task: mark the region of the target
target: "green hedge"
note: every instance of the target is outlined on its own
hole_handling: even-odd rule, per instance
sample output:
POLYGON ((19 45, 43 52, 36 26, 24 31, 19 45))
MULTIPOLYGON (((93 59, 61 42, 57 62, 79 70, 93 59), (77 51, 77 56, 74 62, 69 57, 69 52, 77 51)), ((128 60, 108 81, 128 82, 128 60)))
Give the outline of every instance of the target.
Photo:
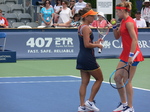
POLYGON ((92 7, 92 8, 96 8, 96 0, 84 0, 85 2, 90 3, 91 3, 92 7))

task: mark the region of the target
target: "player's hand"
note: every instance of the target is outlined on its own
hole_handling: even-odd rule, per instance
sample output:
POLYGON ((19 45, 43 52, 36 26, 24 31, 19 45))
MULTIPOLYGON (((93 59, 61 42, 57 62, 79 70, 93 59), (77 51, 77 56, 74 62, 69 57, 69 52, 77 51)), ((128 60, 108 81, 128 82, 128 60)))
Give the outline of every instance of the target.
POLYGON ((117 19, 112 18, 114 19, 111 19, 110 23, 114 26, 115 25, 117 24, 116 20, 117 19), (116 23, 114 24, 112 24, 115 20, 116 23))
POLYGON ((134 57, 129 57, 128 60, 128 65, 130 65, 131 66, 133 62, 132 60, 134 60, 132 58, 134 57))
POLYGON ((102 44, 98 44, 98 48, 102 49, 103 47, 103 45, 102 44))
POLYGON ((101 44, 99 43, 103 41, 101 38, 99 39, 98 40, 93 43, 95 44, 101 44))

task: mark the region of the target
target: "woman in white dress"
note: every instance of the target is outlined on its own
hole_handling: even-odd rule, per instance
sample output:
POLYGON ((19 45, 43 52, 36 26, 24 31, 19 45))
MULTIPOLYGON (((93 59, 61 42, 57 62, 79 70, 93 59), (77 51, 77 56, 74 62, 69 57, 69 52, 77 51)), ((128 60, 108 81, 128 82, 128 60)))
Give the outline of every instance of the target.
POLYGON ((72 18, 72 14, 70 8, 66 7, 68 6, 68 1, 63 1, 62 4, 62 9, 60 9, 59 13, 58 11, 59 15, 58 23, 65 23, 69 21, 70 19, 71 16, 72 18))

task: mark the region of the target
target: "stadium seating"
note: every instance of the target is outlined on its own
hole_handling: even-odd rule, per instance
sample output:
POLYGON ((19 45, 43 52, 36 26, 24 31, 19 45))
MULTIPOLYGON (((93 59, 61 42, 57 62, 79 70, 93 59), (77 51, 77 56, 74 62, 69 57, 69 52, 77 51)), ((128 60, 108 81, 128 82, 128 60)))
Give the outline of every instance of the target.
POLYGON ((36 28, 40 25, 36 22, 30 22, 26 23, 26 25, 33 27, 31 28, 36 28))
POLYGON ((0 8, 2 11, 4 17, 8 20, 9 24, 9 28, 13 28, 15 27, 11 25, 15 22, 22 22, 26 25, 33 27, 31 28, 36 28, 40 25, 37 23, 32 21, 37 21, 36 17, 35 17, 37 13, 35 11, 34 7, 31 7, 31 10, 27 10, 26 7, 22 7, 24 6, 23 4, 25 3, 21 0, 20 1, 18 0, 0 0, 0 8))
POLYGON ((32 20, 32 16, 31 18, 30 14, 26 13, 21 13, 19 14, 18 15, 18 19, 20 22, 24 22, 26 25, 27 22, 31 22, 32 20))
POLYGON ((4 4, 8 5, 9 6, 14 5, 12 4, 17 4, 17 0, 4 0, 4 4))
POLYGON ((26 25, 22 22, 15 22, 13 23, 12 24, 12 28, 18 28, 19 26, 26 25))
POLYGON ((18 13, 16 14, 20 13, 23 13, 24 11, 24 7, 23 9, 22 5, 18 4, 14 4, 12 5, 11 6, 11 12, 14 13, 18 13))
POLYGON ((0 4, 0 9, 2 10, 3 16, 5 13, 9 13, 10 12, 10 8, 5 4, 0 4))
POLYGON ((17 22, 18 20, 18 18, 16 13, 5 13, 4 17, 7 18, 8 22, 12 25, 13 22, 17 22))

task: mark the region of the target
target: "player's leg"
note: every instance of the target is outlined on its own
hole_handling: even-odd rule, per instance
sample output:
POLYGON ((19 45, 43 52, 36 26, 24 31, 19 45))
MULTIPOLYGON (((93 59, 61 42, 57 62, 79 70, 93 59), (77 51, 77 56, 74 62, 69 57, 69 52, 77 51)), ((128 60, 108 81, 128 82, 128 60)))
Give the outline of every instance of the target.
POLYGON ((103 80, 103 77, 101 69, 97 69, 97 70, 89 72, 95 79, 96 80, 92 87, 91 92, 91 93, 89 98, 90 99, 85 102, 86 108, 88 108, 90 110, 95 111, 99 111, 99 110, 95 105, 93 99, 94 101, 94 98, 96 95, 100 87, 103 80))
POLYGON ((132 102, 133 94, 132 83, 132 79, 135 73, 137 67, 135 66, 131 66, 130 71, 130 75, 128 84, 126 86, 126 91, 128 102, 128 106, 132 107, 132 102))
POLYGON ((128 106, 125 108, 123 112, 129 111, 128 110, 128 109, 132 112, 134 112, 134 109, 132 104, 133 98, 133 92, 132 83, 132 79, 135 73, 137 67, 135 66, 131 66, 130 69, 130 75, 128 84, 126 86, 126 93, 128 102, 128 106))
POLYGON ((80 98, 80 106, 84 106, 85 101, 86 89, 88 84, 90 80, 90 74, 87 72, 81 70, 80 72, 81 74, 81 78, 82 80, 81 85, 79 90, 80 98))
POLYGON ((96 96, 97 93, 100 87, 103 80, 103 75, 101 69, 96 69, 98 70, 92 71, 90 73, 95 79, 96 80, 92 87, 91 92, 89 99, 89 101, 93 101, 95 96, 96 96))
MULTIPOLYGON (((122 81, 124 70, 122 69, 123 70, 118 70, 115 74, 114 81, 115 79, 116 84, 122 84, 123 86, 123 81, 122 81)), ((126 93, 125 88, 120 88, 122 89, 118 89, 118 91, 121 101, 121 103, 126 103, 127 102, 126 99, 126 93)), ((118 64, 117 68, 123 67, 126 63, 120 61, 118 64)))
MULTIPOLYGON (((127 107, 126 94, 125 88, 120 88, 122 89, 118 89, 118 91, 120 98, 121 102, 119 104, 116 109, 113 110, 113 112, 117 112, 123 110, 126 105, 127 107)), ((123 68, 122 70, 118 70, 115 74, 115 75, 114 79, 117 85, 123 84, 122 78, 124 78, 122 76, 124 72, 123 68)), ((118 68, 122 67, 127 63, 125 63, 121 61, 118 63, 117 69, 118 68)))

